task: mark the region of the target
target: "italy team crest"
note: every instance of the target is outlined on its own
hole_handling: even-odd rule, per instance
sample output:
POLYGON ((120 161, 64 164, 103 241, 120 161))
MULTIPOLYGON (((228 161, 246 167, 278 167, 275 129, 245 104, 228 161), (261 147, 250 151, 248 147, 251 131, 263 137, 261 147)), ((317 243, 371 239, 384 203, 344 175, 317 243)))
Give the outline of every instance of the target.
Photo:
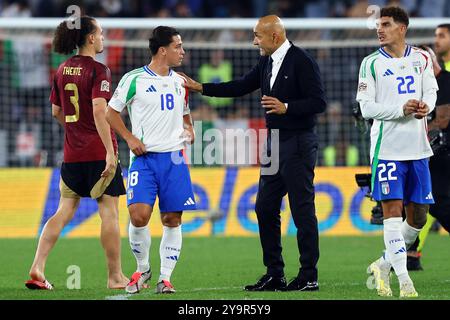
POLYGON ((386 195, 390 193, 390 189, 389 184, 388 182, 382 182, 381 187, 382 194, 386 195))
POLYGON ((418 61, 414 61, 413 64, 413 68, 416 74, 420 75, 421 73, 422 75, 422 66, 420 62, 418 61))
POLYGON ((178 83, 176 81, 175 83, 175 92, 180 96, 182 92, 181 93, 181 89, 178 83))

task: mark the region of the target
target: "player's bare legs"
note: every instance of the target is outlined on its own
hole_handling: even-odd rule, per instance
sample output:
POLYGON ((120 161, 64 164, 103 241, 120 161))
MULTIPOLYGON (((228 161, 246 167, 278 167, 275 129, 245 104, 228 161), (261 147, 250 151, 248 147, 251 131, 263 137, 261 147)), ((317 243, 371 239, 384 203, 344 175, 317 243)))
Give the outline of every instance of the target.
POLYGON ((61 197, 60 199, 58 208, 56 212, 46 223, 41 234, 34 260, 29 273, 32 280, 45 281, 45 267, 46 261, 51 250, 55 244, 63 228, 72 219, 80 200, 79 198, 65 198, 61 197))
POLYGON ((130 222, 136 227, 143 227, 147 225, 148 225, 152 212, 152 207, 149 205, 145 203, 135 203, 133 204, 132 204, 128 207, 130 216, 130 222))
POLYGON ((403 217, 402 216, 403 206, 403 200, 386 200, 382 202, 383 215, 384 219, 403 217))
POLYGON ((426 224, 427 218, 427 214, 429 210, 429 205, 427 204, 420 204, 412 202, 410 202, 406 207, 406 219, 408 224, 412 227, 418 229, 422 229, 425 224, 426 224))
POLYGON ((108 278, 107 287, 111 289, 116 289, 125 288, 129 280, 122 272, 121 261, 121 245, 120 230, 118 218, 118 208, 119 198, 106 195, 103 195, 98 201, 99 209, 99 213, 102 221, 101 226, 101 242, 104 249, 107 260, 108 270, 108 278))

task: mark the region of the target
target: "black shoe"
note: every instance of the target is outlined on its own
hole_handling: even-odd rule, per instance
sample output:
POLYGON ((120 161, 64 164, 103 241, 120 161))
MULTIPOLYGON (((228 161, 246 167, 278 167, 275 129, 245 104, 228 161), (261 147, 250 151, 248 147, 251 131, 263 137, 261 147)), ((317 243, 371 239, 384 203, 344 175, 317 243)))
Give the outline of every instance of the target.
POLYGON ((317 291, 319 290, 319 286, 317 281, 308 281, 304 279, 297 277, 296 277, 289 283, 286 289, 288 291, 317 291))
POLYGON ((423 267, 421 266, 420 257, 420 256, 415 257, 415 256, 408 255, 407 258, 407 270, 410 271, 418 271, 423 270, 423 267))
POLYGON ((285 277, 274 277, 270 275, 266 274, 260 278, 256 284, 244 286, 246 287, 243 288, 247 291, 285 291, 286 289, 286 285, 287 285, 285 277))

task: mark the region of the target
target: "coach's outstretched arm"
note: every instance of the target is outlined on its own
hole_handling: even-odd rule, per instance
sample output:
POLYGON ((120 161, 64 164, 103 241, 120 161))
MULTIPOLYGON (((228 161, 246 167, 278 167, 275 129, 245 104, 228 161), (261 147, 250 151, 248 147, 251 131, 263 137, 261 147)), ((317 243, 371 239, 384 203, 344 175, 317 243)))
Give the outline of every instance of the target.
POLYGON ((186 83, 183 85, 188 89, 200 93, 205 96, 224 97, 239 97, 252 92, 260 88, 260 77, 259 62, 249 72, 239 79, 221 83, 205 83, 203 84, 196 81, 184 74, 185 73, 177 72, 181 75, 186 78, 186 83))

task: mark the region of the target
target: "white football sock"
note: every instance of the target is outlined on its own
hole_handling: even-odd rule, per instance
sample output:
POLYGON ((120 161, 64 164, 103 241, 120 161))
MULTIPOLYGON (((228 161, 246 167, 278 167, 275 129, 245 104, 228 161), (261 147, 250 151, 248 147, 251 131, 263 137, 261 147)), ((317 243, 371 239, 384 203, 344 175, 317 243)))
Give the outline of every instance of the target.
POLYGON ((131 249, 136 259, 138 272, 145 272, 150 269, 149 258, 149 254, 151 243, 151 238, 148 226, 140 227, 135 227, 130 220, 129 227, 129 241, 131 249))
POLYGON ((387 255, 388 259, 392 266, 401 284, 409 279, 407 268, 407 257, 406 250, 405 241, 401 232, 402 217, 390 218, 384 220, 384 239, 386 250, 385 254, 387 255))
POLYGON ((385 251, 382 256, 378 259, 378 263, 380 267, 381 268, 386 271, 390 270, 391 267, 391 263, 389 262, 388 257, 386 251, 385 251))
MULTIPOLYGON (((406 249, 408 250, 414 242, 415 242, 418 235, 422 229, 417 229, 412 227, 408 224, 406 220, 404 220, 401 225, 401 233, 403 236, 405 243, 406 249)), ((384 252, 383 256, 378 259, 378 260, 380 267, 384 268, 386 269, 391 267, 391 265, 387 254, 385 253, 384 252)))
POLYGON ((160 276, 158 282, 165 280, 169 281, 172 273, 179 258, 180 253, 182 244, 182 234, 181 225, 177 227, 169 227, 163 226, 163 235, 161 240, 160 249, 160 257, 161 263, 160 276))
POLYGON ((404 238, 405 243, 407 251, 412 245, 413 245, 416 240, 418 235, 422 229, 417 229, 410 226, 405 219, 402 224, 401 227, 401 232, 404 238))

